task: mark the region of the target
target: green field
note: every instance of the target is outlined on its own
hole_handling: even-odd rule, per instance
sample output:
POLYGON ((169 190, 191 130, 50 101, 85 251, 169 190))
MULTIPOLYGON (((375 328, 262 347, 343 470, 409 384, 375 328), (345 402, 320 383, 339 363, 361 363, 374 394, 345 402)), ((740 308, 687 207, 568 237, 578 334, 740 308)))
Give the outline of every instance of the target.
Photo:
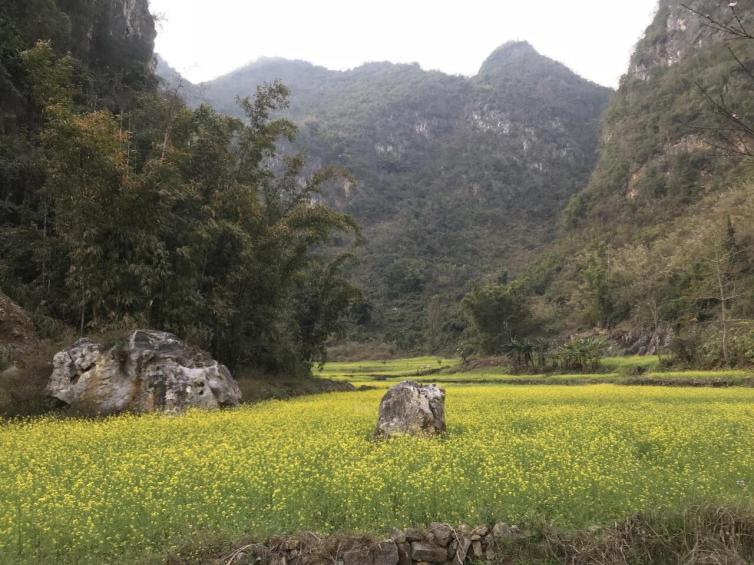
POLYGON ((319 376, 337 380, 345 380, 357 385, 367 385, 383 388, 405 379, 426 383, 451 384, 589 384, 627 384, 709 386, 754 386, 754 371, 735 369, 701 371, 697 370, 675 371, 659 371, 659 358, 655 356, 606 357, 601 361, 602 371, 588 374, 511 374, 505 367, 482 367, 465 370, 460 368, 457 360, 434 357, 424 357, 386 361, 348 362, 335 362, 326 364, 324 368, 318 372, 319 376))
POLYGON ((324 369, 319 372, 324 376, 353 375, 367 376, 379 375, 399 377, 404 376, 413 376, 425 372, 452 367, 458 364, 457 360, 440 357, 423 356, 414 358, 370 361, 346 362, 333 362, 327 363, 324 369))
POLYGON ((561 527, 585 527, 618 519, 639 511, 669 512, 697 502, 749 504, 754 483, 754 388, 713 389, 676 387, 450 385, 446 386, 448 435, 440 439, 403 438, 375 444, 370 440, 382 391, 377 390, 310 396, 287 401, 270 401, 220 412, 193 411, 181 416, 124 416, 95 420, 45 418, 0 424, 0 563, 72 563, 131 562, 146 555, 161 555, 184 542, 211 534, 229 540, 309 529, 321 532, 381 530, 436 520, 475 523, 497 520, 522 523, 547 521, 561 527))

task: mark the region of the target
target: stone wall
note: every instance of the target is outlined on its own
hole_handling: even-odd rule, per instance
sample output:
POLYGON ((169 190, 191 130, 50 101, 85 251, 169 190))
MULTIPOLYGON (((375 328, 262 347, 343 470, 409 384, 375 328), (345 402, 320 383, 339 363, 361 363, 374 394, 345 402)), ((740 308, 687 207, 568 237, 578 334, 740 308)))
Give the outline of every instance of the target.
POLYGON ((268 565, 437 565, 461 565, 469 563, 497 563, 506 545, 526 536, 517 526, 501 523, 473 527, 463 524, 455 527, 442 523, 432 523, 426 528, 410 528, 392 531, 388 537, 381 539, 364 536, 347 536, 337 535, 322 537, 309 533, 296 536, 272 538, 264 544, 247 544, 240 547, 231 554, 223 557, 223 562, 239 565, 251 564, 268 565))

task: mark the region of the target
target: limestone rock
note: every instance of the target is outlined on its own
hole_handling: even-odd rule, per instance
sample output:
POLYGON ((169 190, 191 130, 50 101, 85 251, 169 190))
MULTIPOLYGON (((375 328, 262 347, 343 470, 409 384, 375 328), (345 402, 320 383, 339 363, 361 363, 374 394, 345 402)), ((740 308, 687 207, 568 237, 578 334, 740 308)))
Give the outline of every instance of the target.
POLYGON ((100 10, 88 38, 86 59, 99 58, 104 56, 96 51, 106 45, 108 49, 108 61, 113 65, 123 65, 129 63, 130 69, 139 64, 151 64, 156 34, 155 20, 150 13, 148 0, 107 0, 100 3, 100 10))
POLYGON ((468 538, 462 537, 459 542, 456 548, 452 557, 452 561, 453 565, 464 565, 472 542, 468 538))
POLYGON ((710 25, 705 19, 691 12, 690 8, 721 22, 729 22, 732 17, 729 2, 709 2, 705 0, 688 0, 684 2, 666 1, 660 2, 661 6, 650 29, 662 31, 655 40, 642 42, 633 54, 627 75, 645 81, 650 80, 657 70, 670 67, 689 55, 693 51, 702 49, 710 44, 721 41, 727 34, 720 32, 714 25, 710 25))
POLYGON ((68 405, 82 407, 101 413, 116 413, 125 411, 146 412, 153 411, 176 412, 191 407, 213 408, 237 405, 241 398, 240 389, 227 368, 200 351, 189 347, 172 334, 153 330, 136 330, 120 342, 110 345, 85 338, 79 339, 69 348, 56 354, 53 360, 53 371, 46 390, 49 395, 68 405))
POLYGON ((371 556, 367 547, 359 547, 344 552, 342 559, 343 565, 363 565, 366 563, 371 563, 371 556))
POLYGON ((507 537, 511 535, 511 528, 507 524, 502 522, 497 522, 493 527, 492 531, 492 535, 497 539, 507 537))
POLYGON ((414 527, 405 530, 405 539, 409 541, 421 541, 424 537, 425 533, 422 529, 414 527))
POLYGON ((447 554, 447 550, 442 547, 422 542, 412 542, 411 547, 411 558, 416 561, 441 562, 445 562, 447 554))
POLYGON ((380 404, 378 422, 374 434, 374 438, 384 438, 403 435, 435 435, 445 432, 444 398, 445 394, 443 390, 434 385, 422 385, 409 381, 404 381, 388 389, 380 404))
POLYGON ((412 560, 410 555, 411 551, 411 546, 407 541, 402 543, 397 543, 398 554, 399 558, 398 565, 412 565, 412 560))
POLYGON ((393 528, 390 533, 389 536, 396 544, 405 543, 407 539, 405 534, 401 529, 393 528))
POLYGON ((488 534, 489 530, 488 526, 484 525, 482 525, 477 527, 472 530, 472 535, 476 535, 480 536, 480 538, 485 536, 488 534))
POLYGON ((372 547, 366 546, 360 546, 344 552, 343 557, 343 565, 399 565, 399 552, 397 544, 391 540, 387 540, 372 547))
POLYGON ((399 565, 399 551, 396 543, 391 540, 387 540, 379 544, 378 551, 373 553, 373 565, 399 565))
POLYGON ((428 535, 432 535, 436 543, 446 548, 453 538, 453 529, 449 525, 442 523, 430 523, 428 535))

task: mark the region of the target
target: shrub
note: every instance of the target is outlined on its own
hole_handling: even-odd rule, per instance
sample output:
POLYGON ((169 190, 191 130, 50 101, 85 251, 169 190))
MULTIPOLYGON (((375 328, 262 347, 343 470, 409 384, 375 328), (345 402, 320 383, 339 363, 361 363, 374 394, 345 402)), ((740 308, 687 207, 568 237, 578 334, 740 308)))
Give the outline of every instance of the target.
POLYGON ((549 370, 552 366, 552 355, 550 342, 544 339, 515 339, 515 338, 502 347, 503 353, 512 361, 512 370, 519 372, 523 371, 542 372, 549 370))
POLYGON ((557 366, 562 370, 567 371, 594 372, 600 369, 600 363, 607 345, 605 340, 592 337, 585 337, 572 339, 568 342, 558 347, 554 355, 557 366))
MULTIPOLYGON (((670 346, 672 357, 670 364, 674 366, 708 369, 723 367, 725 364, 722 353, 722 335, 719 328, 712 326, 705 328, 693 328, 678 332, 672 339, 670 346)), ((736 328, 729 330, 727 340, 729 366, 736 367, 745 367, 754 365, 754 331, 747 328, 736 328)))

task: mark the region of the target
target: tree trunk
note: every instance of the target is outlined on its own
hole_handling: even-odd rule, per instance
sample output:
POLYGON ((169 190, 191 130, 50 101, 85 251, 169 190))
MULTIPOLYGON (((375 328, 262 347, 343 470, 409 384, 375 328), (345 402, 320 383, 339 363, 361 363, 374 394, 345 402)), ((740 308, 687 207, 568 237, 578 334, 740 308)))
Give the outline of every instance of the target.
POLYGON ((726 302, 728 298, 726 295, 723 275, 721 271, 721 262, 722 260, 718 254, 716 254, 716 259, 714 263, 715 267, 715 272, 717 280, 720 300, 721 314, 720 322, 721 328, 721 345, 723 360, 726 367, 730 365, 729 360, 727 342, 727 330, 726 307, 726 302))

